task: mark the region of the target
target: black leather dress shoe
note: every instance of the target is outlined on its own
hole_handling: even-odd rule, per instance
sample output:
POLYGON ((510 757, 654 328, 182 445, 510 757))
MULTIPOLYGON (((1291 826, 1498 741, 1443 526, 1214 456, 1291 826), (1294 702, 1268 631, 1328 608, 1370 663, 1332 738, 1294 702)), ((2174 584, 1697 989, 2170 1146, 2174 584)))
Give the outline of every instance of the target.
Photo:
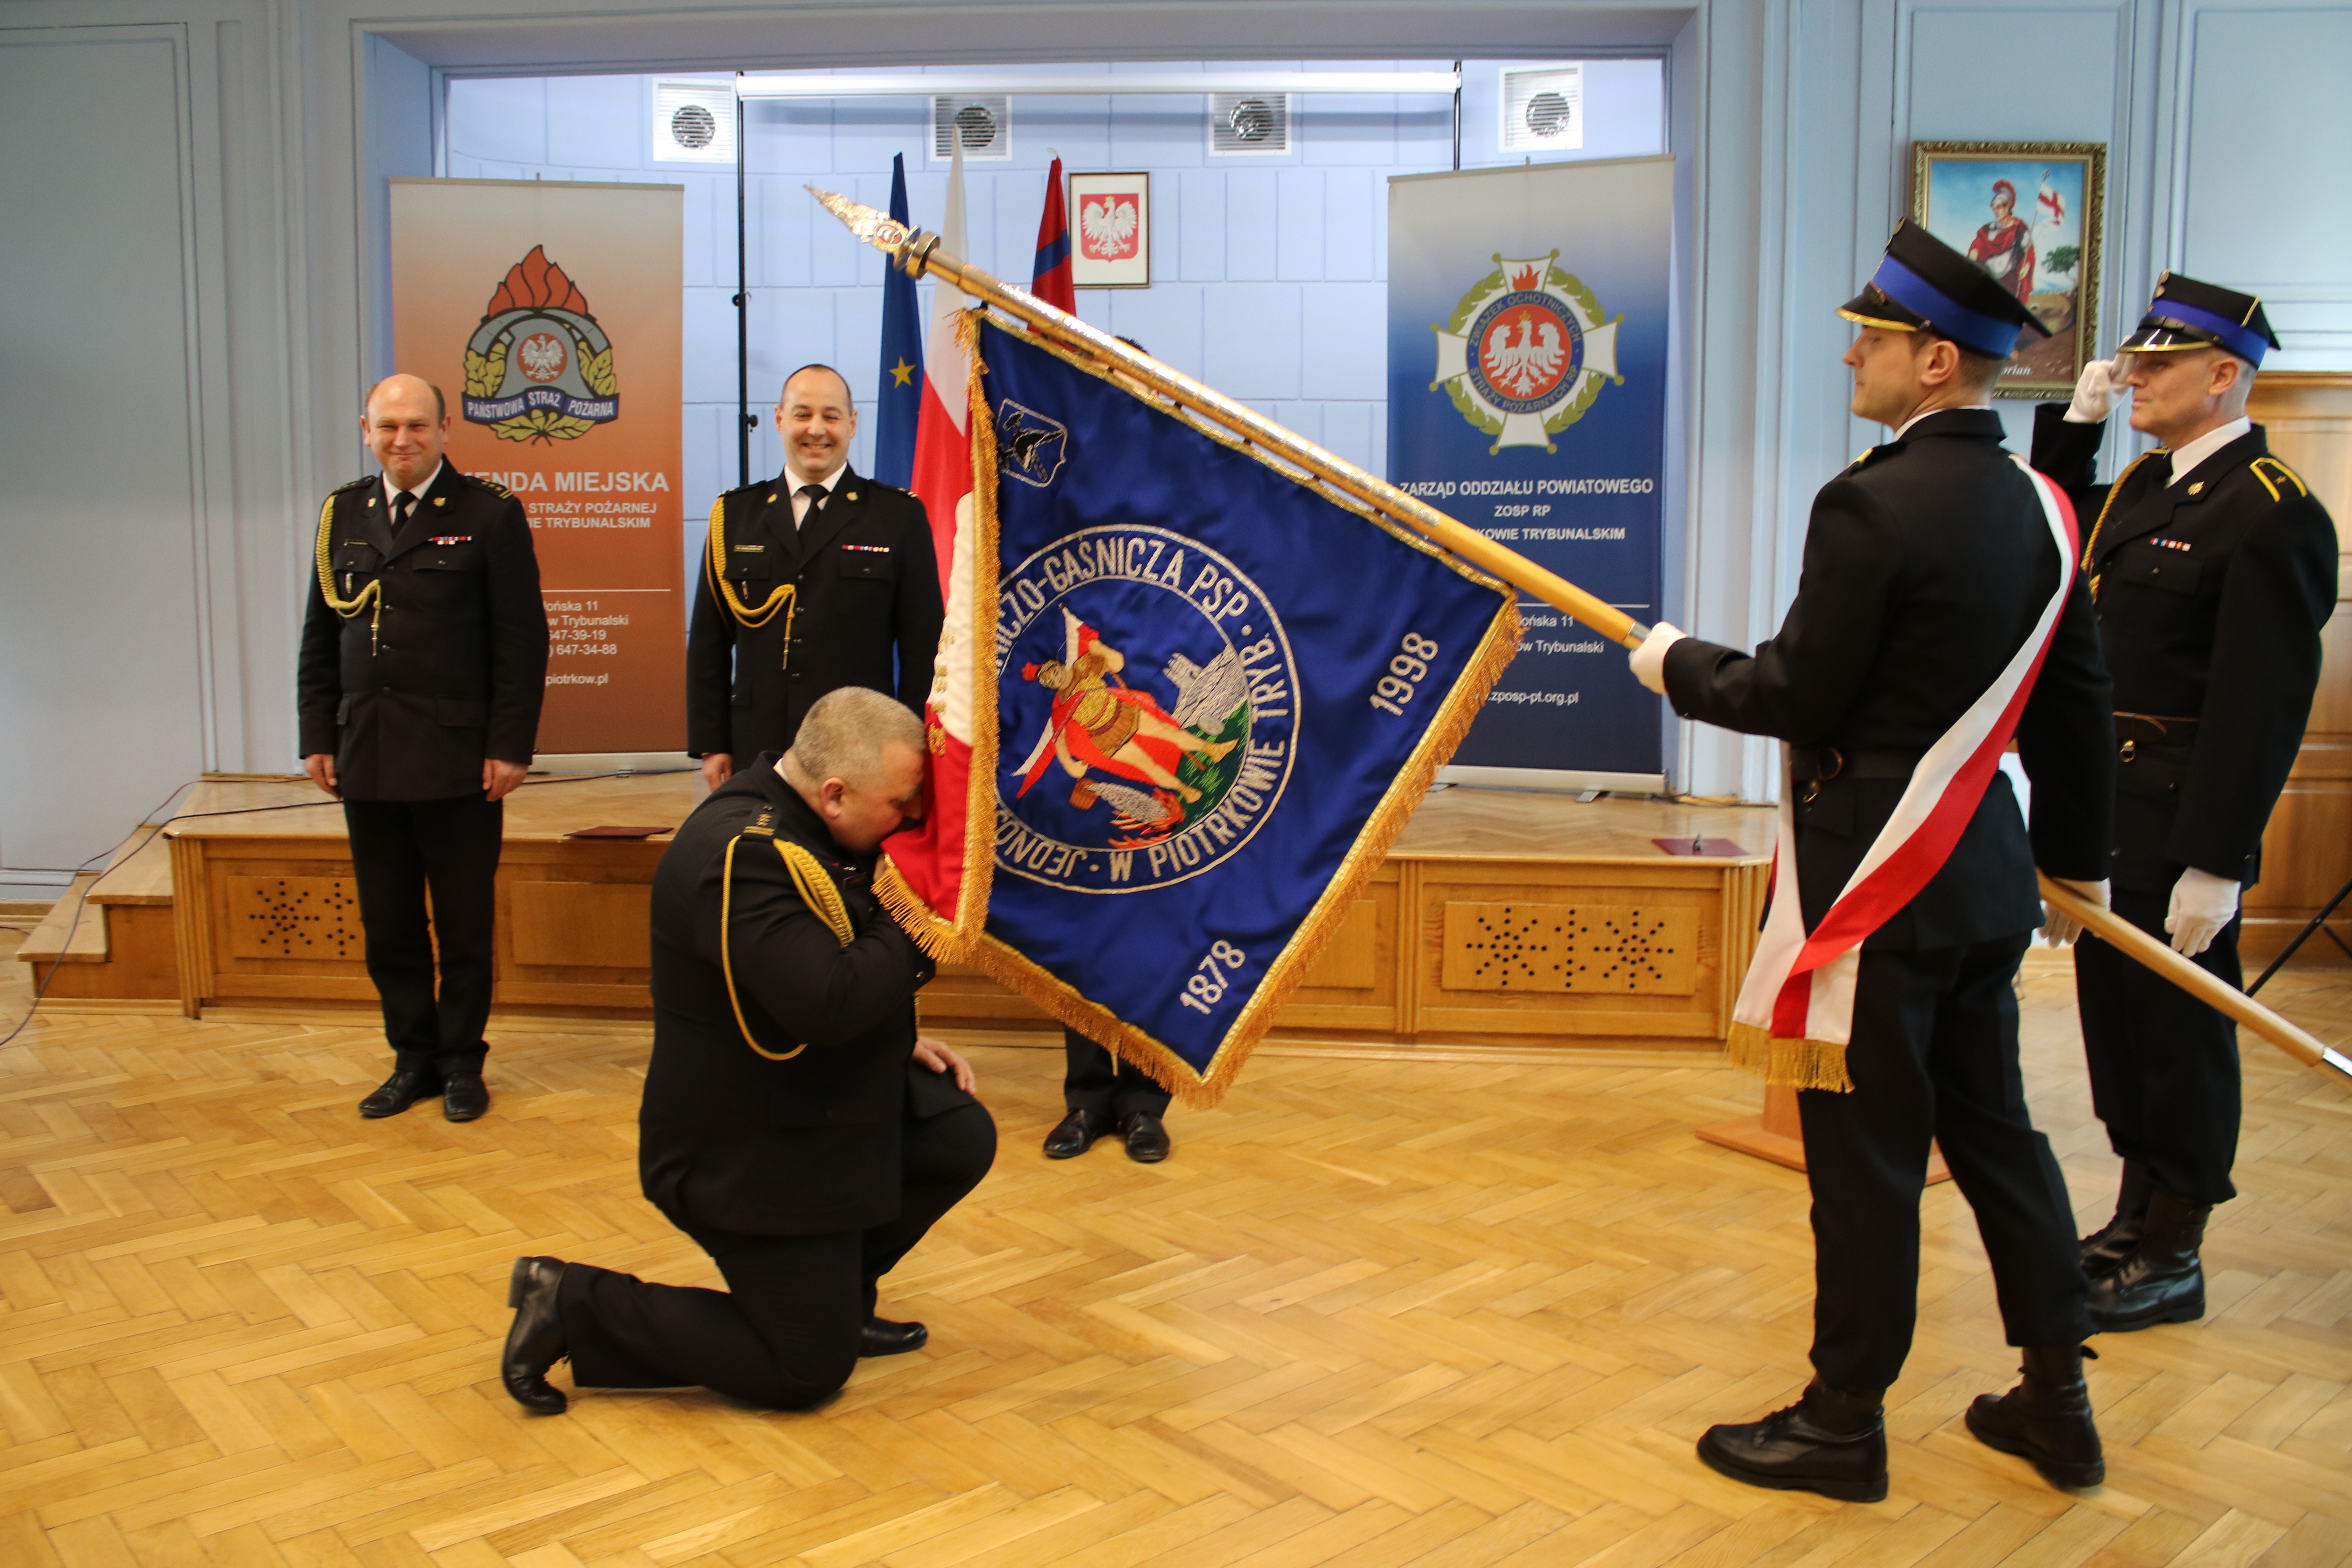
POLYGON ((437 1096, 443 1093, 442 1080, 436 1075, 405 1069, 396 1070, 381 1085, 360 1102, 359 1110, 362 1117, 372 1119, 386 1118, 404 1112, 418 1100, 437 1096))
POLYGON ((545 1373, 567 1354, 568 1345, 562 1324, 558 1297, 565 1266, 563 1260, 544 1257, 518 1258, 509 1275, 509 1306, 516 1310, 502 1352, 501 1377, 508 1393, 525 1408, 542 1414, 561 1414, 567 1408, 567 1396, 546 1381, 545 1373))
POLYGON ((446 1076, 444 1093, 445 1119, 452 1122, 470 1121, 482 1116, 488 1110, 489 1100, 483 1078, 476 1073, 453 1073, 446 1076))
POLYGON ((874 1357, 898 1354, 917 1350, 928 1342, 928 1328, 920 1322, 898 1322, 871 1317, 860 1327, 859 1357, 874 1357))
POLYGON ((1149 1113, 1137 1111, 1123 1119, 1119 1126, 1129 1158, 1138 1163, 1154 1163, 1166 1160, 1171 1150, 1171 1142, 1160 1119, 1149 1113))
POLYGON ((1965 1414, 1965 1425, 1979 1440, 1998 1450, 2027 1458, 2046 1479, 2066 1489, 2097 1486, 2104 1481, 2104 1456, 2081 1369, 2084 1349, 2072 1345, 2026 1348, 2022 1352, 2022 1381, 2005 1395, 1978 1395, 1965 1414))
POLYGON ((1756 1423, 1711 1426, 1697 1443, 1698 1457, 1712 1468, 1734 1479, 1762 1488, 1809 1490, 1841 1500, 1861 1502, 1883 1501, 1888 1491, 1887 1455, 1880 1393, 1835 1391, 1815 1382, 1798 1404, 1776 1412, 1756 1423))
POLYGON ((1071 1110, 1047 1135, 1042 1147, 1047 1157, 1056 1160, 1073 1158, 1087 1152, 1092 1142, 1108 1130, 1101 1119, 1089 1111, 1082 1109, 1071 1110))

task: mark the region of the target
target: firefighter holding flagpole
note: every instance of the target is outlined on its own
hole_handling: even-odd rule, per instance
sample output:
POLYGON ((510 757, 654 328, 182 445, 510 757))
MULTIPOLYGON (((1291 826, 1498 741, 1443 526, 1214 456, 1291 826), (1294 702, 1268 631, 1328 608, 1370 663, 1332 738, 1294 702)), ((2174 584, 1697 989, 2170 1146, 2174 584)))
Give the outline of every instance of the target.
POLYGON ((1983 1395, 1965 1413, 1970 1432, 2064 1487, 2097 1484, 2105 1465, 2082 1371, 2086 1292, 2063 1176, 2024 1103, 2013 978, 2042 912, 2035 868, 2103 905, 2115 767, 2109 698, 2070 507, 2058 489, 2006 453, 1990 393, 2021 330, 2042 331, 2016 294, 1919 226, 1904 223, 1869 284, 1840 311, 1862 328, 1844 362, 1854 369, 1853 412, 1894 431, 1816 496, 1797 595, 1777 634, 1751 655, 1656 626, 1631 658, 1637 677, 1685 717, 1786 742, 1773 903, 1735 1014, 1731 1054, 1799 1090, 1818 1258, 1814 1377, 1798 1404, 1752 1423, 1711 1427, 1698 1444, 1705 1463, 1748 1484, 1876 1501, 1889 1485, 1882 1401, 1908 1355, 1916 1313, 1920 1198, 1932 1139, 1978 1216, 2010 1342, 2022 1349, 2023 1382, 2004 1396, 1983 1395), (1997 763, 2013 735, 2033 785, 2030 829, 1997 763))

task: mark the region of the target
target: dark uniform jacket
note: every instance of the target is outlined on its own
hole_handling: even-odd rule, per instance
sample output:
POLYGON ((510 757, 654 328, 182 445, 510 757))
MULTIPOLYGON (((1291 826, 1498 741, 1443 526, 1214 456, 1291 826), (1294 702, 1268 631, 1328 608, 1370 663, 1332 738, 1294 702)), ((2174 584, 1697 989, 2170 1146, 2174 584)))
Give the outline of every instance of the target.
POLYGON ((935 967, 878 904, 871 889, 876 855, 848 855, 775 769, 773 752, 751 760, 698 807, 662 857, 651 900, 655 1037, 641 1113, 640 1173, 645 1195, 680 1226, 760 1235, 819 1234, 871 1227, 900 1212, 902 1123, 970 1101, 950 1079, 914 1064, 915 994, 935 967), (856 935, 846 947, 801 895, 777 847, 784 840, 812 852, 839 891, 856 935), (733 984, 721 961, 722 910, 733 984), (745 1029, 765 1052, 799 1054, 775 1061, 746 1043, 745 1029))
POLYGON ((2177 487, 2166 455, 2137 462, 2112 488, 2093 483, 2104 425, 2064 423, 2063 404, 2037 408, 2033 461, 2072 494, 2083 520, 2100 634, 2119 712, 2198 721, 2185 744, 2134 741, 2131 760, 2120 764, 2113 876, 2118 888, 2168 892, 2186 866, 2250 885, 2257 879, 2262 834, 2298 752, 2322 662, 2320 631, 2337 598, 2338 542, 2327 511, 2294 472, 2269 456, 2261 426, 2208 457, 2177 487))
MULTIPOLYGON (((1797 880, 1808 931, 1834 902, 1904 793, 1906 776, 1860 776, 1921 755, 1990 687, 2030 634, 2058 583, 2062 561, 2032 483, 2001 450, 2002 425, 1990 410, 1948 410, 1923 418, 1901 438, 1873 449, 1818 493, 1811 518, 1797 594, 1777 635, 1749 656, 1693 638, 1673 644, 1664 668, 1670 700, 1683 716, 1808 747, 1832 746, 1853 764, 1817 784, 1796 785, 1797 880)), ((2064 879, 2099 880, 2107 863, 2115 754, 2109 697, 2087 595, 2076 578, 2015 734, 2032 787, 2030 835, 2005 774, 1997 773, 1944 865, 1916 898, 1864 943, 1867 950, 1962 946, 2028 931, 2042 923, 2033 868, 2064 879)))
POLYGON ((804 530, 795 530, 792 513, 793 480, 788 473, 720 497, 726 579, 739 600, 755 611, 782 584, 794 584, 797 600, 756 628, 741 624, 712 581, 711 551, 703 551, 688 655, 688 752, 728 752, 743 767, 757 753, 786 750, 809 706, 831 690, 852 685, 895 694, 919 716, 930 687, 943 611, 931 531, 922 503, 908 493, 845 470, 823 509, 813 510, 804 530))
POLYGON ((481 795, 484 759, 530 763, 545 690, 549 635, 530 530, 522 504, 499 485, 457 472, 446 461, 395 537, 380 477, 352 482, 331 494, 323 521, 335 595, 348 605, 376 584, 381 596, 345 619, 326 604, 313 558, 298 675, 301 754, 334 753, 341 795, 351 800, 423 800, 481 795))

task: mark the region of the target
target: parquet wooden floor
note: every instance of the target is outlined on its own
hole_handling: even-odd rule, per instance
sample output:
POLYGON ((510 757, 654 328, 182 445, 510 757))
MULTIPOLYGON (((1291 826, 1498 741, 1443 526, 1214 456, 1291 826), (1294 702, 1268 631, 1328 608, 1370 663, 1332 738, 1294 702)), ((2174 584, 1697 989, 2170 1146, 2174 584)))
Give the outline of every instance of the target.
MULTIPOLYGON (((2091 1377, 2110 1457, 2105 1488, 2064 1495, 1969 1438, 1957 1417, 1970 1396, 2012 1381, 1974 1226, 1952 1187, 1930 1192, 1919 1342, 1890 1405, 1895 1494, 1866 1508, 1739 1488, 1697 1465, 1690 1444, 1710 1421, 1750 1418, 1790 1398, 1804 1380, 1811 1274, 1802 1178, 1696 1141, 1692 1127, 1753 1109, 1754 1081, 1708 1063, 1619 1058, 1538 1065, 1265 1055, 1220 1111, 1174 1115, 1175 1159, 1142 1168, 1109 1144, 1060 1165, 1036 1149, 1058 1109, 1058 1051, 976 1051, 1003 1142, 993 1174, 886 1286, 885 1311, 932 1325, 925 1352, 861 1364, 843 1396, 818 1414, 762 1414, 698 1394, 585 1394, 560 1419, 526 1415, 495 1380, 509 1259, 543 1250, 682 1282, 716 1281, 709 1265, 637 1196, 632 1152, 642 1032, 499 1033, 489 1119, 454 1128, 429 1110, 364 1123, 352 1107, 383 1070, 380 1046, 352 1026, 68 1016, 38 1019, 0 1061, 0 1563, 15 1565, 1461 1565, 1487 1564, 2326 1563, 2352 1559, 2352 1095, 2251 1045, 2242 1198, 2217 1217, 2208 1321, 2105 1340, 2091 1377)), ((2102 1219, 2115 1169, 2089 1114, 2063 970, 2029 973, 2032 1079, 2087 1224, 2102 1219)), ((2332 1042, 2352 1034, 2352 974, 2315 971, 2273 984, 2285 1009, 2332 1042)), ((20 966, 4 963, 0 1019, 22 1011, 20 966)))

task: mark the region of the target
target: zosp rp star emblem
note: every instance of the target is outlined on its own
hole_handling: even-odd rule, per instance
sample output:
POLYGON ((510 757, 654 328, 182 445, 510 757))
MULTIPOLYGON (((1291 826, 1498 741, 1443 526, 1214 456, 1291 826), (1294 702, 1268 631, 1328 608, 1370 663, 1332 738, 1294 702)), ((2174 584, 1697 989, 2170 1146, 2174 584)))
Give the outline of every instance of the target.
POLYGON ((1624 317, 1606 318, 1597 299, 1578 279, 1556 267, 1556 249, 1545 258, 1513 261, 1496 255, 1496 268, 1464 295, 1449 322, 1432 325, 1436 340, 1436 374, 1430 390, 1444 388, 1466 421, 1495 437, 1490 455, 1510 446, 1538 446, 1556 452, 1551 437, 1573 424, 1591 406, 1604 380, 1622 384, 1616 364, 1616 332, 1624 317))

